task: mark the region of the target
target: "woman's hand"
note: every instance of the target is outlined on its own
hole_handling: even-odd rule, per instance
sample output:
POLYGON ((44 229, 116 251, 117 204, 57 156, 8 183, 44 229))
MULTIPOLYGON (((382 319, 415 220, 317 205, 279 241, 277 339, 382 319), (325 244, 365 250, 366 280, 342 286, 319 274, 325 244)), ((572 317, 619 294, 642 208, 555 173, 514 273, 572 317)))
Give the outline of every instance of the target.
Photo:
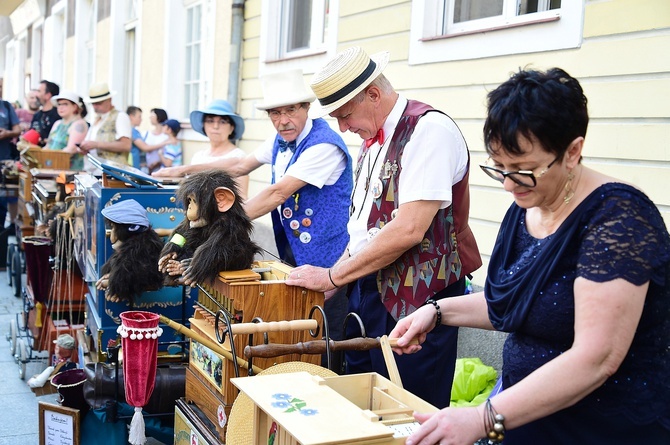
POLYGON ((470 445, 486 435, 483 416, 483 406, 479 407, 455 408, 446 408, 436 413, 424 414, 415 412, 414 417, 422 426, 405 441, 406 445, 470 445))
POLYGON ((404 353, 413 353, 418 352, 421 348, 420 344, 424 342, 428 332, 435 327, 436 313, 434 306, 430 305, 425 305, 418 309, 407 317, 401 319, 390 333, 388 338, 398 338, 397 347, 392 348, 396 353, 400 355, 404 353), (410 344, 410 340, 417 338, 419 344, 410 344))

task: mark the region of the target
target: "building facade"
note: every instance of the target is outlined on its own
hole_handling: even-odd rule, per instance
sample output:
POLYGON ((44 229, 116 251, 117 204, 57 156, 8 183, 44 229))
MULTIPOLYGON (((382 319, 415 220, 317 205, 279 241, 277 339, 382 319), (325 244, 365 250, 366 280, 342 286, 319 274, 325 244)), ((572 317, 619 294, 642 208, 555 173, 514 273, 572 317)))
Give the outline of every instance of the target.
MULTIPOLYGON (((369 53, 391 51, 391 61, 384 73, 402 95, 427 102, 451 115, 462 129, 472 154, 471 193, 471 225, 486 260, 511 197, 475 167, 486 160, 482 139, 486 94, 522 66, 543 69, 559 66, 580 80, 589 99, 591 121, 584 152, 585 164, 641 187, 658 206, 670 227, 670 196, 664 190, 670 183, 670 18, 670 3, 666 0, 146 0, 3 0, 0 15, 10 16, 11 28, 0 39, 0 72, 4 74, 4 98, 21 101, 26 90, 45 78, 85 96, 92 82, 106 81, 117 94, 114 101, 118 109, 135 104, 146 110, 159 106, 187 126, 189 112, 215 98, 227 98, 246 120, 246 131, 238 146, 249 152, 275 132, 266 115, 254 108, 262 97, 259 75, 296 67, 304 70, 306 83, 320 66, 340 50, 359 44, 369 53)), ((188 128, 182 135, 186 162, 206 141, 188 128)), ((269 169, 261 168, 252 175, 251 196, 270 181, 269 169)), ((355 157, 360 143, 358 137, 347 133, 344 137, 355 157)), ((485 266, 475 275, 475 282, 483 282, 485 266)))

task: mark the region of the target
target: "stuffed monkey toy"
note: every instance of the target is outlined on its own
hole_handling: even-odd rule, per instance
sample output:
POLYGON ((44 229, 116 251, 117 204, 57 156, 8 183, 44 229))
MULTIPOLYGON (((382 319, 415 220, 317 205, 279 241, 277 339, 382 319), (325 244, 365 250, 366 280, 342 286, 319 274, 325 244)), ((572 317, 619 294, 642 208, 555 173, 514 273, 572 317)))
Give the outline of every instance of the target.
POLYGON ((173 277, 181 275, 180 282, 192 286, 201 283, 212 283, 220 271, 244 270, 251 267, 254 255, 261 250, 251 239, 252 223, 244 211, 235 181, 225 172, 218 170, 212 170, 191 175, 182 182, 177 191, 177 198, 186 208, 186 218, 175 230, 172 237, 163 249, 159 263, 159 270, 173 277))
POLYGON ((162 287, 163 277, 161 273, 157 271, 155 265, 159 258, 163 244, 161 239, 152 228, 146 214, 146 209, 133 199, 126 199, 103 209, 101 213, 111 225, 110 239, 114 252, 103 266, 101 270, 102 276, 96 283, 97 289, 106 291, 106 299, 117 302, 123 300, 127 301, 132 305, 135 299, 142 293, 146 291, 158 290, 162 287))

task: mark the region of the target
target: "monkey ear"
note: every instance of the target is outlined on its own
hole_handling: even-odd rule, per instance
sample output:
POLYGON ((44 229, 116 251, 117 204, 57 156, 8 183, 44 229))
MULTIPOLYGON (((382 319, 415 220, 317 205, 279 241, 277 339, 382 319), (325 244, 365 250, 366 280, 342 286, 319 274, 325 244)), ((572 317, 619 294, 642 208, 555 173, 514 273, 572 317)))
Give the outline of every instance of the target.
POLYGON ((217 204, 218 211, 222 213, 227 211, 231 208, 235 201, 235 195, 231 189, 224 187, 219 187, 215 189, 214 194, 217 204))

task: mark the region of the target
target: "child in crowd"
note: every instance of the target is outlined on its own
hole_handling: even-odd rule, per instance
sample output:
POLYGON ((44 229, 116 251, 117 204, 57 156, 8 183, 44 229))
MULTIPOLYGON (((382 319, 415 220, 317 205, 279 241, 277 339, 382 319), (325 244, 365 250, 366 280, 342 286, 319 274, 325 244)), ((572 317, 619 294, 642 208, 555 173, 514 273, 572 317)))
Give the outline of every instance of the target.
POLYGON ((133 128, 131 137, 132 143, 130 155, 131 157, 130 162, 133 167, 147 171, 146 153, 162 148, 168 141, 164 140, 156 144, 147 144, 146 140, 147 136, 147 133, 142 134, 137 127, 141 126, 142 118, 142 109, 136 106, 129 106, 126 112, 129 117, 133 128))
POLYGON ((181 129, 180 123, 174 119, 168 119, 162 123, 164 129, 164 133, 169 136, 167 142, 163 149, 159 151, 161 162, 161 168, 166 167, 178 166, 182 165, 182 150, 180 141, 176 138, 181 129))

